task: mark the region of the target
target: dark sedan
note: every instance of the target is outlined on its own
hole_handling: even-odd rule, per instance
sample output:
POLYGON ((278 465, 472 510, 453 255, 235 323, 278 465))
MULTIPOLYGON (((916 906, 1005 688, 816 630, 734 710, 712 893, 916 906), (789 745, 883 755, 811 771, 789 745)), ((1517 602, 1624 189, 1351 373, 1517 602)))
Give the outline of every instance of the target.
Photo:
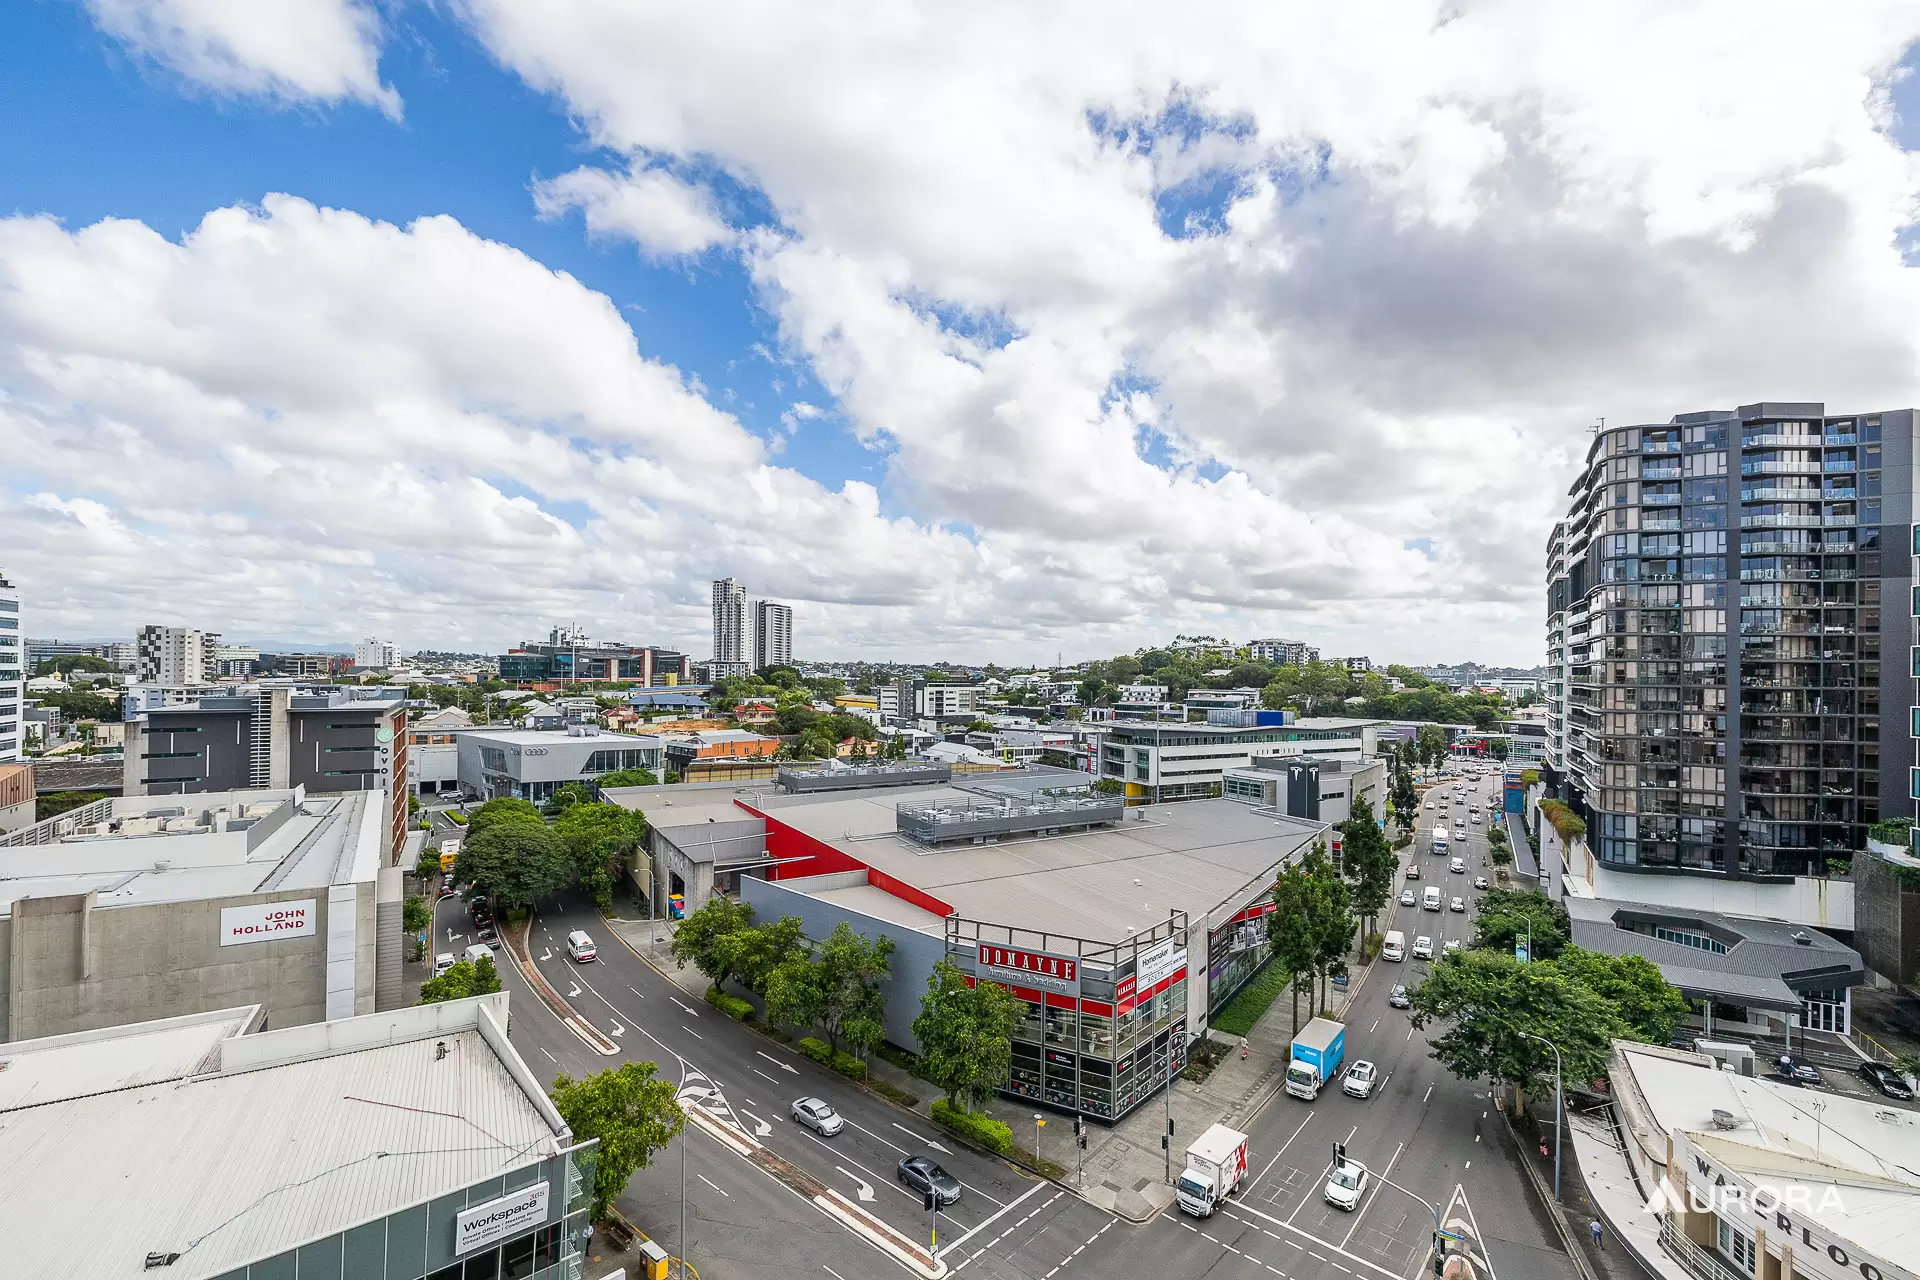
POLYGON ((1391 1007, 1399 1009, 1410 1008, 1411 1004, 1410 994, 1405 986, 1396 984, 1389 992, 1388 1001, 1391 1007))
POLYGON ((941 1204, 950 1206, 961 1199, 961 1184, 928 1156, 911 1156, 900 1160, 896 1169, 900 1182, 923 1195, 931 1188, 941 1204))
POLYGON ((1870 1061, 1861 1064, 1859 1070, 1861 1075, 1887 1097, 1898 1100, 1912 1100, 1915 1096, 1913 1090, 1898 1071, 1883 1063, 1870 1061))

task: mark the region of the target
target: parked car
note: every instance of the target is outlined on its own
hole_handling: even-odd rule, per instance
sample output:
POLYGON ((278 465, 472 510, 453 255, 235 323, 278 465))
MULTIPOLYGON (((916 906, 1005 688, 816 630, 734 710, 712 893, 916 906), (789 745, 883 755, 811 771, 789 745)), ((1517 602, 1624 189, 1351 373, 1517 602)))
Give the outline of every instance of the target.
POLYGON ((1777 1061, 1779 1073, 1783 1078, 1790 1078, 1802 1084, 1824 1084, 1824 1079, 1818 1068, 1805 1061, 1783 1054, 1777 1061))
POLYGON ((833 1136, 844 1128, 845 1121, 828 1103, 819 1098, 809 1096, 797 1100, 791 1104, 791 1113, 795 1121, 823 1136, 833 1136))
POLYGON ((1362 1099, 1369 1098, 1378 1080, 1378 1069, 1371 1061, 1362 1060, 1354 1063, 1347 1070, 1342 1081, 1342 1089, 1348 1095, 1362 1099))
POLYGON ((1898 1071, 1884 1063, 1870 1061, 1861 1064, 1859 1070, 1861 1075, 1887 1097, 1898 1100, 1912 1100, 1915 1096, 1913 1090, 1898 1071))
POLYGON ((1406 986, 1402 984, 1396 984, 1389 990, 1388 1001, 1390 1007, 1401 1009, 1410 1008, 1411 1003, 1410 995, 1406 986))
POLYGON ((941 1204, 956 1204, 961 1197, 961 1184, 928 1156, 910 1156, 898 1161, 897 1176, 902 1183, 923 1195, 931 1190, 941 1204))

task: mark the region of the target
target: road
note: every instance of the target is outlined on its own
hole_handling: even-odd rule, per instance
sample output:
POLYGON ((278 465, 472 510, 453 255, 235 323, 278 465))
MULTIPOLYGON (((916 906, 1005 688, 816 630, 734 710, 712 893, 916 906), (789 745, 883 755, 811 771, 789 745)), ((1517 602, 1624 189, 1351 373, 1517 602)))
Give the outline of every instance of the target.
MULTIPOLYGON (((589 905, 579 901, 536 916, 530 937, 541 974, 629 1057, 659 1062, 663 1074, 820 1183, 856 1201, 905 1235, 927 1241, 930 1223, 919 1198, 895 1181, 894 1164, 908 1152, 930 1154, 963 1182, 963 1198, 938 1221, 940 1254, 950 1272, 987 1280, 1063 1280, 1115 1276, 1281 1277, 1285 1280, 1411 1280, 1425 1267, 1433 1217, 1421 1203, 1377 1180, 1353 1214, 1333 1209, 1320 1198, 1333 1144, 1421 1197, 1443 1204, 1461 1188, 1500 1280, 1571 1280, 1573 1273, 1516 1167, 1484 1087, 1458 1081, 1427 1056, 1426 1038, 1385 1001, 1394 981, 1417 982, 1424 964, 1379 964, 1360 984, 1349 1012, 1348 1057, 1374 1060, 1384 1077, 1373 1098, 1361 1102, 1330 1089, 1312 1104, 1280 1095, 1250 1125, 1252 1167, 1246 1192, 1205 1221, 1170 1212, 1140 1227, 1107 1215, 1062 1189, 947 1141, 928 1121, 891 1106, 680 991, 612 936, 589 905), (842 1134, 823 1140, 790 1120, 791 1101, 807 1093, 827 1099, 849 1122, 842 1134), (595 937, 600 959, 584 966, 568 960, 564 938, 575 927, 595 937)), ((852 1280, 902 1275, 902 1265, 733 1149, 693 1128, 632 1181, 626 1206, 643 1227, 670 1251, 679 1252, 679 1205, 685 1181, 688 1253, 704 1280, 770 1280, 802 1274, 852 1280)), ((511 1037, 538 1076, 583 1075, 618 1063, 588 1046, 550 1013, 511 965, 501 966, 515 1009, 511 1037)), ((1485 853, 1484 822, 1454 843, 1469 872, 1451 876, 1444 860, 1420 852, 1424 879, 1465 895, 1485 853)), ((1386 927, 1445 939, 1469 933, 1470 915, 1397 907, 1386 927)), ((464 907, 450 899, 436 911, 435 948, 463 949, 464 907)), ((1436 811, 1424 810, 1415 849, 1425 851, 1436 811)))

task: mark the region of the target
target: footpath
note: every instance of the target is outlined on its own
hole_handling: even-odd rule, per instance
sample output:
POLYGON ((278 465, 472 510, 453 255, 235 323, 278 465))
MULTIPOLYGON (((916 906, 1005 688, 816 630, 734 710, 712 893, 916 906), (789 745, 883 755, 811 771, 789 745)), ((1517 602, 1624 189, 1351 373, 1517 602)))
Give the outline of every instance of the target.
MULTIPOLYGON (((1242 1128, 1281 1090, 1290 1053, 1290 1019, 1282 1015, 1290 998, 1284 995, 1246 1038, 1244 1058, 1239 1038, 1217 1037, 1229 1050, 1203 1084, 1177 1077, 1171 1088, 1115 1125, 1088 1124, 1088 1150, 1076 1152, 1071 1117, 1005 1097, 995 1097, 984 1110, 1009 1126, 1019 1147, 1032 1149, 1038 1132, 1038 1156, 1066 1170, 1059 1184, 1096 1206, 1136 1223, 1147 1221, 1172 1205, 1174 1198, 1169 1172, 1177 1176, 1187 1144, 1216 1121, 1242 1128), (1170 1116, 1176 1133, 1168 1152, 1161 1149, 1160 1137, 1170 1116)), ((671 924, 660 920, 608 918, 607 927, 692 998, 703 998, 707 980, 693 968, 677 969, 671 953, 671 924)), ((929 1115, 932 1086, 876 1055, 867 1063, 870 1075, 923 1098, 917 1112, 929 1115)), ((1348 988, 1331 987, 1329 1016, 1340 1017, 1377 965, 1356 966, 1348 988)))

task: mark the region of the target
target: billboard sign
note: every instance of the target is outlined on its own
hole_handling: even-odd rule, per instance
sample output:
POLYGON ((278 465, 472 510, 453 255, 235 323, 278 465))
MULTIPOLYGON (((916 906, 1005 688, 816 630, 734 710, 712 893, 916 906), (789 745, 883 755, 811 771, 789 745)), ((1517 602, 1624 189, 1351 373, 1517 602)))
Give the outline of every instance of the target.
POLYGON ((539 1182, 506 1195, 460 1211, 455 1218, 455 1255, 459 1256, 507 1238, 523 1234, 545 1223, 548 1216, 549 1183, 539 1182))
POLYGON ((976 949, 976 975, 1005 985, 1037 988, 1064 995, 1077 995, 1079 991, 1078 958, 981 943, 976 949))
POLYGON ((222 908, 220 922, 220 945, 224 946, 294 937, 311 936, 317 934, 317 899, 261 903, 222 908))

